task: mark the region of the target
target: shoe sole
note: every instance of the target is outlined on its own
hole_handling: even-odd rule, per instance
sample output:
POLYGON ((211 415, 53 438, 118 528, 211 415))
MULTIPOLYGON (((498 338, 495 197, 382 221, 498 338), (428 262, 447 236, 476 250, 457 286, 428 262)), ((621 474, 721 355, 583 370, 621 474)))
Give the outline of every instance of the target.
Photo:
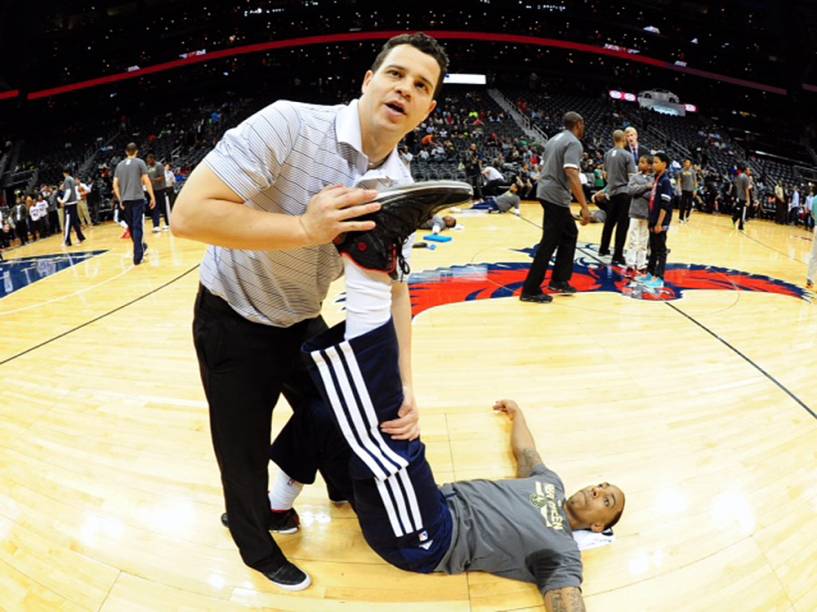
POLYGON ((311 584, 311 578, 307 573, 305 580, 300 583, 294 585, 284 584, 275 581, 270 579, 270 582, 280 588, 287 591, 294 592, 304 590, 308 588, 311 584))

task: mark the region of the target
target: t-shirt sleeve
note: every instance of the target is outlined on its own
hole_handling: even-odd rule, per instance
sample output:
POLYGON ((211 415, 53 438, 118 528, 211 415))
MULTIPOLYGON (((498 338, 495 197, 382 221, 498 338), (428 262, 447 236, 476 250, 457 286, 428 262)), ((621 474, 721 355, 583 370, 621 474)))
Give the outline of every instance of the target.
POLYGON ((138 168, 139 166, 140 177, 148 174, 148 168, 145 162, 143 162, 145 161, 140 159, 139 161, 138 168))
POLYGON ((672 196, 673 190, 671 185, 669 181, 664 181, 664 182, 660 191, 661 206, 666 210, 671 211, 672 209, 672 196))
POLYGON ((582 581, 582 565, 580 553, 576 547, 575 551, 565 551, 557 552, 546 550, 538 551, 529 555, 525 560, 525 564, 528 570, 533 576, 540 592, 544 595, 549 591, 571 587, 580 588, 582 581))
POLYGON ((253 115, 234 128, 227 131, 217 145, 204 159, 204 163, 231 189, 245 201, 271 186, 277 178, 285 162, 293 148, 300 129, 301 119, 293 104, 285 101, 277 101, 253 115))
POLYGON ((577 141, 570 141, 566 147, 563 162, 563 168, 572 168, 579 169, 582 155, 582 145, 577 141))

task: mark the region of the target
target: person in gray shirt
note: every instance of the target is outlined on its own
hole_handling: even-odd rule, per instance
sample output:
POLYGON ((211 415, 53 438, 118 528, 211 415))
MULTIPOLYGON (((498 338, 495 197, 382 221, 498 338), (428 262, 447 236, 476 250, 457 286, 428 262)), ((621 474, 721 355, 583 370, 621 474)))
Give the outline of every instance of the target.
POLYGON ((575 222, 570 212, 571 194, 581 205, 581 224, 586 225, 590 219, 590 213, 579 177, 583 148, 580 140, 585 134, 585 121, 578 113, 570 111, 563 116, 564 130, 547 141, 542 155, 541 176, 537 186, 536 196, 544 210, 542 237, 532 264, 524 283, 520 297, 521 302, 548 303, 552 301, 552 297, 542 291, 541 286, 545 278, 549 262, 555 250, 556 260, 549 286, 550 291, 565 294, 575 293, 575 289, 569 283, 573 269, 573 261, 578 233, 575 222))
POLYGON ((156 161, 156 157, 153 153, 149 153, 146 158, 148 178, 150 179, 157 205, 151 209, 152 216, 153 232, 156 233, 161 231, 161 216, 165 221, 164 230, 169 230, 170 224, 168 206, 166 199, 166 185, 165 170, 164 166, 156 161))
POLYGON ((736 201, 732 219, 733 226, 739 221, 738 229, 742 231, 744 227, 746 207, 750 200, 749 190, 751 185, 749 177, 747 175, 745 165, 738 165, 738 173, 734 182, 736 194, 736 201))
POLYGON ((137 145, 131 141, 126 147, 127 158, 120 161, 115 170, 113 184, 113 190, 120 207, 124 212, 124 218, 129 227, 134 247, 133 261, 135 266, 141 264, 147 245, 143 240, 145 204, 144 190, 148 191, 150 199, 149 209, 153 210, 156 205, 156 199, 145 162, 137 157, 138 153, 137 145))
POLYGON ((624 265, 624 256, 623 252, 629 223, 629 215, 630 197, 627 191, 629 176, 635 173, 636 169, 632 157, 626 149, 627 143, 626 133, 621 130, 614 130, 613 135, 614 147, 606 152, 604 159, 604 169, 607 185, 605 189, 609 202, 598 255, 605 256, 610 254, 609 248, 614 228, 616 229, 614 250, 612 260, 613 265, 624 265))
POLYGON ((685 159, 683 163, 683 167, 676 178, 680 183, 681 196, 679 206, 679 216, 680 222, 685 224, 687 222, 693 206, 693 195, 698 185, 696 172, 690 159, 685 159))

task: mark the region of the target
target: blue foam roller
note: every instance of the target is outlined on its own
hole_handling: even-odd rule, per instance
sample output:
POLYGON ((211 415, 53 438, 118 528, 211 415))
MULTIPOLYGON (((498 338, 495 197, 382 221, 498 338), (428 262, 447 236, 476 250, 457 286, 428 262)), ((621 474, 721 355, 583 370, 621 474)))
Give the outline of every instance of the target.
POLYGON ((448 242, 452 240, 452 237, 438 234, 432 234, 424 236, 423 240, 427 241, 440 242, 448 242))

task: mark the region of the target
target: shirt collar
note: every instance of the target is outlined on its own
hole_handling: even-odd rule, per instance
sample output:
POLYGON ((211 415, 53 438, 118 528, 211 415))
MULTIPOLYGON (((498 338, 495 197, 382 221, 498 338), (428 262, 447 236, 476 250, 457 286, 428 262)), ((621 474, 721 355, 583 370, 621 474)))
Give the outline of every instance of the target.
POLYGON ((356 179, 355 186, 389 187, 400 184, 411 183, 411 177, 407 167, 401 159, 396 146, 391 152, 384 162, 377 168, 369 169, 369 160, 363 151, 358 108, 358 100, 354 99, 347 105, 341 108, 336 117, 335 124, 337 142, 345 144, 353 149, 356 154, 354 163, 361 175, 356 179))

